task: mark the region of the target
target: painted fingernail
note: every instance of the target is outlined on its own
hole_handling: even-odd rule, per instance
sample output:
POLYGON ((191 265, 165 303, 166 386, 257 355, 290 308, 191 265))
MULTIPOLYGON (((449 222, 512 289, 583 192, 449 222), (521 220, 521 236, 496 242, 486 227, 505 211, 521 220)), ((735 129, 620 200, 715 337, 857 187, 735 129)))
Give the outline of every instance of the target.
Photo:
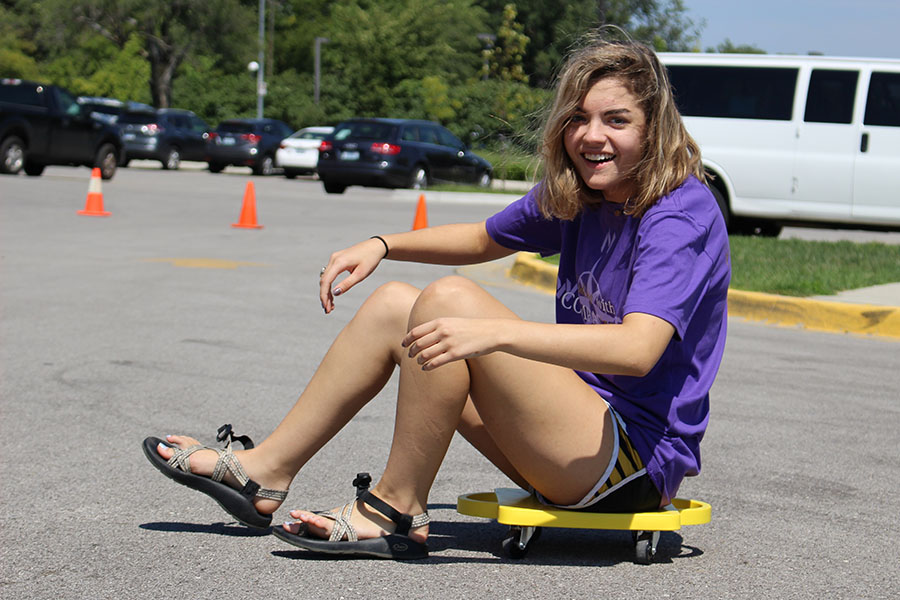
POLYGON ((334 296, 338 296, 342 294, 342 291, 340 287, 336 287, 338 288, 334 288, 333 293, 334 296))

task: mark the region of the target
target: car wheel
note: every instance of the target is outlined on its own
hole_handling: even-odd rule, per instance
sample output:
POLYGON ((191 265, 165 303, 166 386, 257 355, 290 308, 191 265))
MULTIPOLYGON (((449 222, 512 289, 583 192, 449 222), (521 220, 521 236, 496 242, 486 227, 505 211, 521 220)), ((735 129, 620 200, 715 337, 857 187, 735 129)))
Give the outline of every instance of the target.
POLYGON ((253 171, 255 175, 264 176, 271 176, 274 172, 274 161, 272 157, 268 155, 262 157, 258 163, 254 166, 253 171))
POLYGON ((100 168, 102 179, 107 180, 111 179, 114 175, 116 171, 118 163, 118 154, 114 145, 109 143, 101 145, 94 162, 94 166, 100 168))
POLYGON ((16 174, 24 167, 25 146, 22 140, 15 136, 9 136, 4 140, 0 146, 0 172, 8 174, 16 174))
POLYGON ((28 161, 25 161, 24 168, 24 172, 29 176, 40 176, 44 171, 46 165, 40 163, 36 163, 28 161))
POLYGON ((347 186, 342 184, 326 180, 323 180, 323 185, 326 193, 333 194, 341 194, 345 191, 347 186))
POLYGON ((482 188, 490 188, 492 183, 492 177, 490 173, 485 170, 480 176, 478 182, 478 186, 482 188))
POLYGON ((417 190, 425 189, 428 184, 428 174, 424 166, 418 165, 412 170, 410 178, 409 188, 417 190))
POLYGON ((210 172, 215 173, 219 173, 224 170, 225 166, 224 164, 218 163, 209 163, 208 167, 210 172))
POLYGON ((130 162, 130 159, 126 158, 125 158, 119 163, 119 167, 123 168, 128 166, 130 162))
POLYGON ((163 169, 168 170, 178 170, 180 166, 181 158, 180 152, 178 148, 172 146, 167 153, 164 161, 162 161, 163 169))

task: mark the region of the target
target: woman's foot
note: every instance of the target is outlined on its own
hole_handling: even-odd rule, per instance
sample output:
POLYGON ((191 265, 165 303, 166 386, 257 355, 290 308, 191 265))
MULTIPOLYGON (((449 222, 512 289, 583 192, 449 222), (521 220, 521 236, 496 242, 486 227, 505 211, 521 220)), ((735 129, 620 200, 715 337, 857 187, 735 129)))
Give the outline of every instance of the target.
MULTIPOLYGON (((234 454, 247 476, 264 488, 275 490, 287 490, 292 480, 283 476, 279 477, 265 469, 253 450, 234 450, 234 454)), ((207 477, 211 477, 219 457, 218 453, 212 449, 205 448, 192 453, 189 458, 190 472, 196 475, 207 477)), ((197 440, 188 436, 167 435, 164 443, 160 443, 156 449, 157 453, 167 461, 175 454, 174 448, 186 449, 201 443, 197 440)), ((284 501, 258 497, 253 497, 253 505, 260 514, 272 514, 284 501)), ((232 472, 228 470, 222 481, 233 489, 240 490, 242 486, 237 480, 232 472)))
MULTIPOLYGON (((359 540, 382 537, 395 532, 397 528, 397 524, 386 516, 362 500, 356 499, 349 520, 359 540)), ((312 537, 324 539, 329 539, 336 524, 335 519, 327 517, 304 510, 291 510, 290 515, 297 521, 291 522, 285 522, 282 526, 288 533, 299 534, 305 528, 307 533, 312 537)), ((424 544, 428 538, 429 527, 427 523, 417 527, 412 527, 406 535, 413 541, 424 544)), ((345 517, 344 507, 338 507, 329 512, 335 515, 341 515, 345 517)), ((342 538, 346 540, 346 533, 342 538)))

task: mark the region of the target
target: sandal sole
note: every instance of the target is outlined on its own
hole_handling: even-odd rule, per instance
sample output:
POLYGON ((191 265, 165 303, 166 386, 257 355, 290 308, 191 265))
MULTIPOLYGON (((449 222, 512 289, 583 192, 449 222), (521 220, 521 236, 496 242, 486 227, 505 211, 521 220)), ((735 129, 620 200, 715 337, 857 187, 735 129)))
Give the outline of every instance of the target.
POLYGON ((251 501, 237 491, 226 484, 214 481, 210 478, 179 470, 167 463, 166 459, 160 456, 156 450, 159 443, 167 444, 164 440, 153 437, 148 437, 143 441, 142 448, 145 455, 153 466, 159 470, 165 476, 180 484, 205 494, 217 502, 221 508, 243 525, 254 528, 267 529, 271 524, 272 516, 260 513, 256 510, 251 501))
POLYGON ((429 557, 427 545, 413 540, 406 536, 395 534, 353 542, 346 541, 332 542, 327 540, 290 533, 279 527, 273 527, 272 534, 276 537, 294 546, 318 553, 340 556, 360 556, 399 560, 415 560, 429 557))

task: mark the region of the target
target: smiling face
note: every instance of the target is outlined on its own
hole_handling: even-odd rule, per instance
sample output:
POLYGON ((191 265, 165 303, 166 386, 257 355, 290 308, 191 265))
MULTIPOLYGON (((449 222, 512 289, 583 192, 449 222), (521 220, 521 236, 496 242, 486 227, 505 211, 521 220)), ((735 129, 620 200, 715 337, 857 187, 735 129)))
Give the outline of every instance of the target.
POLYGON ((606 201, 623 204, 636 190, 631 174, 642 158, 644 134, 646 119, 635 95, 617 77, 606 77, 597 81, 591 86, 567 124, 564 135, 564 145, 568 156, 585 185, 592 190, 602 191, 606 201))

